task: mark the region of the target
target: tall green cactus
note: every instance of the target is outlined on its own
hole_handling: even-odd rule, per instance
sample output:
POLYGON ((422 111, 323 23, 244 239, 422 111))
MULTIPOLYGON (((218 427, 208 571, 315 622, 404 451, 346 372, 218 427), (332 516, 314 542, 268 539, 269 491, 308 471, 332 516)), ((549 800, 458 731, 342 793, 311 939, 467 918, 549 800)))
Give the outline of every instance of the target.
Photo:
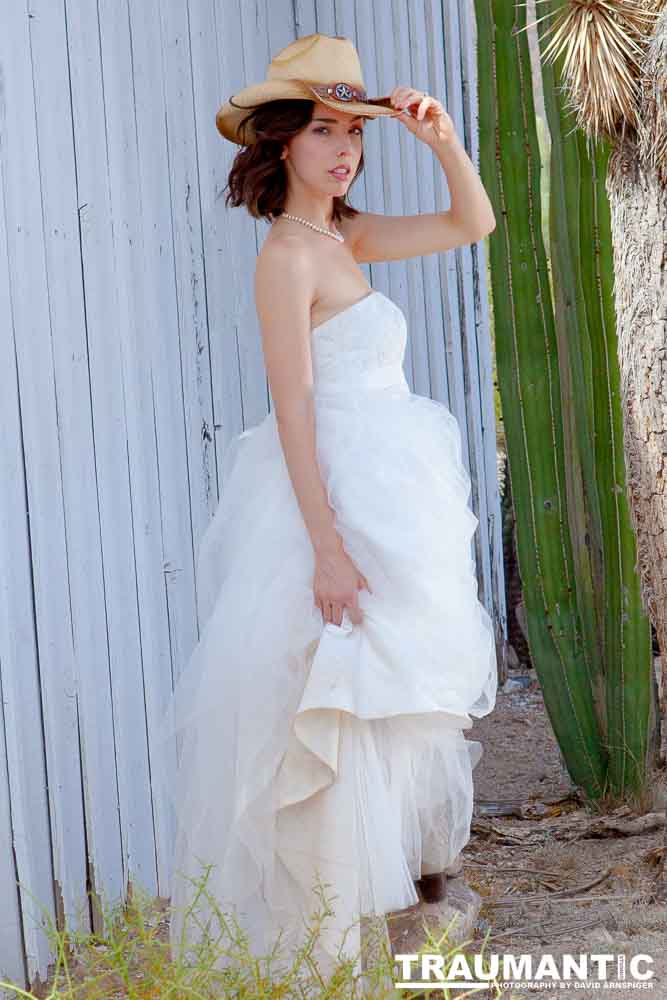
POLYGON ((600 155, 586 165, 577 136, 565 138, 569 125, 557 102, 555 79, 544 78, 552 137, 550 234, 554 305, 542 235, 540 167, 524 6, 503 0, 477 0, 481 174, 496 210, 497 226, 489 241, 493 292, 497 367, 517 525, 517 547, 532 658, 542 687, 548 714, 572 779, 592 798, 641 787, 645 769, 651 657, 649 624, 641 612, 638 583, 633 571, 634 545, 623 488, 623 449, 619 437, 620 415, 609 253, 594 237, 608 226, 600 155))
MULTIPOLYGON (((605 183, 610 146, 601 142, 590 155, 584 135, 576 130, 574 117, 566 110, 560 97, 562 58, 554 65, 541 64, 546 114, 552 138, 551 161, 550 247, 557 306, 556 317, 560 356, 566 361, 577 389, 573 394, 575 439, 570 442, 570 453, 581 455, 583 505, 580 522, 571 526, 575 546, 587 545, 592 571, 592 594, 600 653, 599 668, 595 670, 595 688, 601 683, 598 713, 603 722, 609 758, 608 784, 611 792, 621 796, 626 788, 638 789, 644 779, 651 716, 652 652, 650 625, 641 605, 639 581, 634 569, 637 556, 625 486, 622 416, 614 307, 611 221, 605 183)), ((546 47, 547 20, 537 24, 541 48, 546 47)), ((562 0, 548 0, 540 15, 553 14, 562 0)))

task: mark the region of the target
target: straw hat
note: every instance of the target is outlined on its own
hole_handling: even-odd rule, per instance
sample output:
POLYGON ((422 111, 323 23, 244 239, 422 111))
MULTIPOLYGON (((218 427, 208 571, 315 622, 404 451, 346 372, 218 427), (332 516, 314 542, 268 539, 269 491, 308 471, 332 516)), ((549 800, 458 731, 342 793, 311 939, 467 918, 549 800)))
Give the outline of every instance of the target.
POLYGON ((353 115, 394 117, 402 113, 391 104, 390 96, 372 99, 367 97, 359 58, 355 46, 348 38, 315 33, 297 39, 284 48, 271 60, 265 81, 247 87, 231 97, 216 113, 216 126, 224 137, 240 145, 251 145, 255 138, 251 123, 247 125, 245 134, 242 139, 239 129, 241 121, 253 108, 270 101, 280 99, 304 99, 318 101, 353 115))

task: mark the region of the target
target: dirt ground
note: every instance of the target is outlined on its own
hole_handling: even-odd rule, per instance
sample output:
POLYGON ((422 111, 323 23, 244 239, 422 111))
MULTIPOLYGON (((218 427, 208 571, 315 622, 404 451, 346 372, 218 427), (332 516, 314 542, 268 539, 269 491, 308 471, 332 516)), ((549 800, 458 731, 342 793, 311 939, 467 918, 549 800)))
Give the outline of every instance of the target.
MULTIPOLYGON (((499 690, 495 710, 468 730, 466 735, 481 742, 485 752, 475 771, 475 805, 471 838, 463 853, 465 881, 484 899, 473 940, 464 948, 468 956, 482 950, 485 933, 490 932, 484 954, 532 955, 535 968, 543 955, 552 954, 557 964, 563 954, 649 955, 653 960, 653 989, 640 992, 657 1000, 667 1000, 667 905, 650 901, 662 847, 667 774, 661 770, 652 782, 652 800, 641 819, 627 809, 595 814, 582 806, 564 768, 534 673, 523 668, 509 671, 508 682, 499 690), (651 819, 658 825, 638 833, 632 826, 651 819), (613 823, 627 828, 624 833, 606 828, 613 823)), ((130 996, 116 979, 109 984, 108 999, 130 996)), ((512 997, 535 997, 536 991, 514 990, 512 997)), ((86 979, 83 967, 72 970, 76 982, 86 979)), ((165 914, 158 915, 161 938, 166 934, 165 914)))
MULTIPOLYGON (((491 928, 485 954, 532 954, 535 967, 542 956, 551 952, 556 960, 565 953, 649 955, 653 958, 653 988, 640 993, 667 1000, 667 905, 649 901, 659 860, 662 856, 666 775, 664 769, 656 773, 651 783, 651 798, 642 820, 626 809, 596 815, 582 806, 564 768, 534 672, 523 669, 509 672, 509 683, 499 691, 494 713, 476 722, 466 736, 481 741, 485 752, 475 771, 475 808, 471 838, 463 853, 465 879, 484 899, 474 942, 465 949, 469 954, 480 950, 485 932, 491 928), (634 825, 643 823, 654 828, 631 833, 634 825), (606 829, 610 824, 629 827, 624 833, 606 829)), ((535 989, 513 995, 535 997, 535 989)))

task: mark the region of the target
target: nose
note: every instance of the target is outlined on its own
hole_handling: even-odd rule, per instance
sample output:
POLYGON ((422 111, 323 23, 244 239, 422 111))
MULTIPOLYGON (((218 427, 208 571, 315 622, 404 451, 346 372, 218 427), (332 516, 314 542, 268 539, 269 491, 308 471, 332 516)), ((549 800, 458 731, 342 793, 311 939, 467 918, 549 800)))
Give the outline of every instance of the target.
POLYGON ((348 134, 341 142, 339 149, 338 155, 341 156, 344 152, 348 152, 351 155, 354 151, 354 147, 353 138, 348 134))

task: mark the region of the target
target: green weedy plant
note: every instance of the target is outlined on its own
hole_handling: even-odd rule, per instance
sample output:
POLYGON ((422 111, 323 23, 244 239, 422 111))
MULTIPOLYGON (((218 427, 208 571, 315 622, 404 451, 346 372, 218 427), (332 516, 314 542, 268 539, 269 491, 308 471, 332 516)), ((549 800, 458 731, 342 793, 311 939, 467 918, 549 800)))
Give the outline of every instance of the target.
MULTIPOLYGON (((44 1000, 240 1000, 398 1000, 414 1000, 425 995, 421 991, 393 988, 400 969, 389 949, 381 927, 369 921, 363 948, 366 956, 362 973, 355 972, 356 956, 343 944, 334 970, 325 972, 319 967, 314 949, 325 921, 336 909, 319 879, 313 890, 320 902, 308 920, 305 943, 288 958, 279 936, 268 955, 257 956, 250 951, 247 937, 232 914, 223 911, 207 887, 212 866, 208 865, 192 881, 192 899, 184 914, 185 926, 198 926, 197 942, 191 945, 184 939, 171 955, 167 929, 171 908, 135 886, 129 904, 101 905, 106 930, 101 934, 80 934, 56 930, 45 910, 45 925, 55 959, 47 988, 38 995, 44 1000), (222 972, 214 967, 223 954, 232 961, 222 972)), ((469 969, 474 967, 473 957, 465 951, 468 941, 453 945, 449 937, 454 920, 446 927, 435 930, 424 924, 424 943, 416 954, 440 955, 443 959, 443 976, 447 976, 460 955, 464 955, 469 969)), ((439 989, 432 991, 445 998, 508 997, 492 972, 485 953, 489 930, 476 953, 480 956, 481 974, 487 982, 483 990, 439 989)), ((0 982, 1 996, 38 1000, 36 995, 10 983, 0 982)))
POLYGON ((524 4, 497 0, 475 0, 478 29, 481 176, 496 208, 497 226, 489 241, 492 282, 497 367, 517 525, 517 547, 531 654, 556 737, 572 780, 593 800, 639 794, 645 789, 649 734, 652 723, 651 628, 642 610, 635 564, 636 554, 626 498, 612 287, 613 277, 608 207, 604 190, 606 149, 600 148, 590 158, 561 103, 557 62, 552 70, 542 69, 551 138, 549 234, 552 266, 551 283, 543 238, 539 152, 524 4))

